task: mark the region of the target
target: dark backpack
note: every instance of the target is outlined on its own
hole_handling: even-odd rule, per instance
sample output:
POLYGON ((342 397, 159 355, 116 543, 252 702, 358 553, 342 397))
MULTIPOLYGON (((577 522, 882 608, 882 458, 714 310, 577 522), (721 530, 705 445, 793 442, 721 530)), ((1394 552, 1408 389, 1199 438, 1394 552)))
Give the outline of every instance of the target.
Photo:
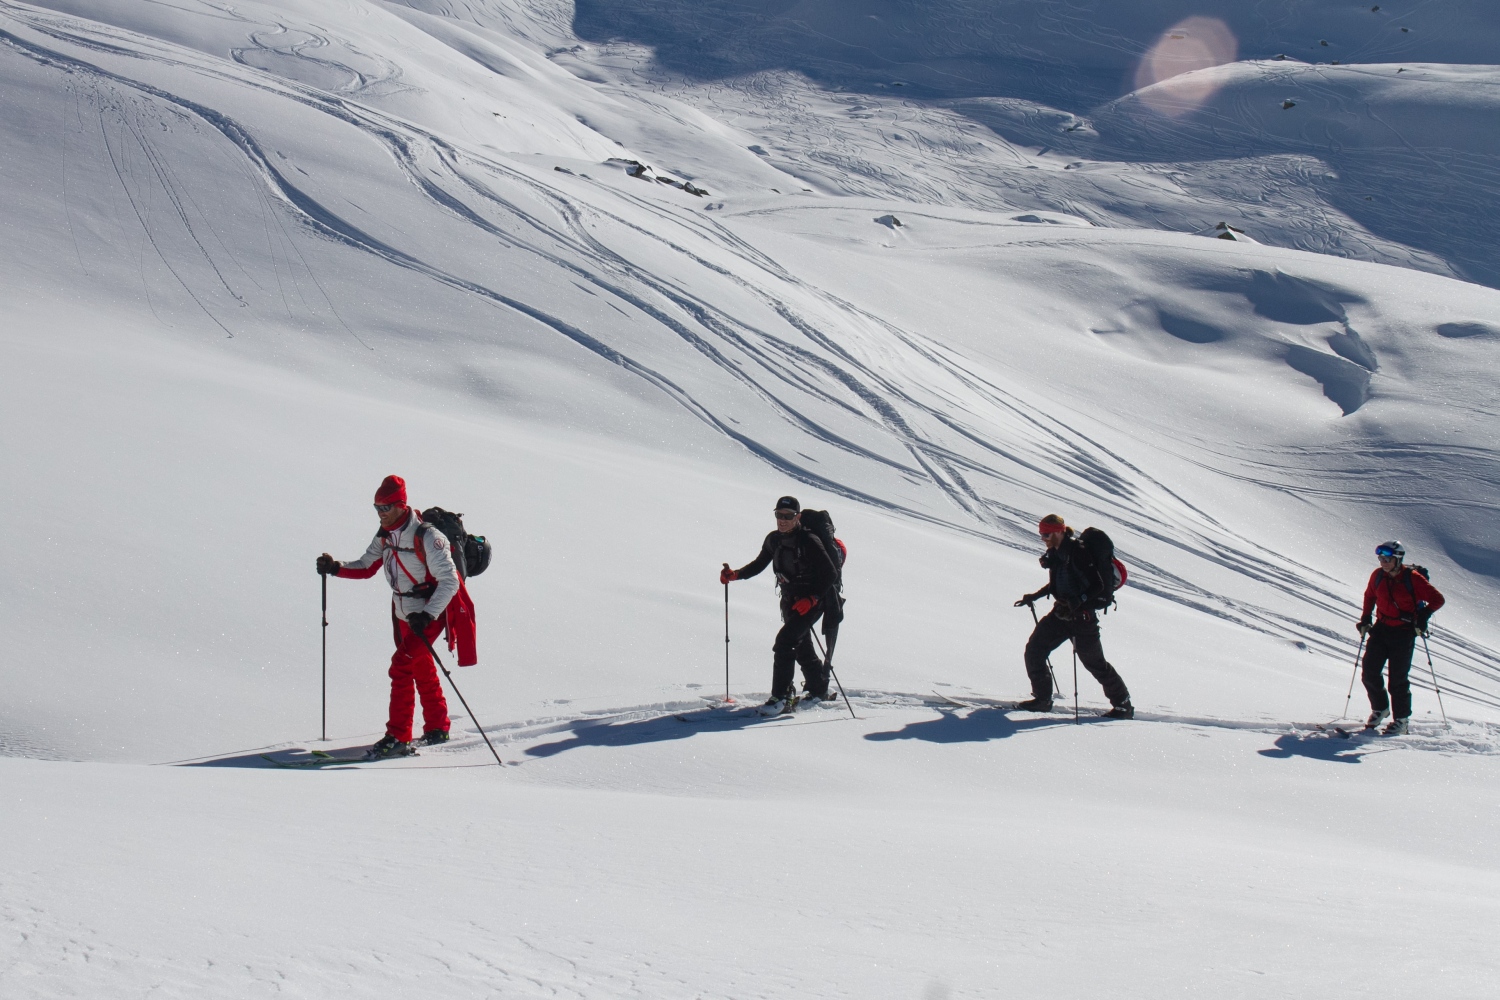
POLYGON ((1089 603, 1095 609, 1105 609, 1114 603, 1114 593, 1128 580, 1128 573, 1123 563, 1116 558, 1113 542, 1105 532, 1095 527, 1089 527, 1080 532, 1079 539, 1082 550, 1087 554, 1090 565, 1085 571, 1090 589, 1097 589, 1096 595, 1089 603))
MULTIPOLYGON (((462 520, 463 515, 451 512, 439 507, 433 507, 421 512, 422 521, 441 532, 449 541, 453 559, 461 578, 471 578, 484 572, 491 560, 492 547, 485 537, 467 533, 462 520)), ((418 553, 422 552, 419 544, 418 553)))
POLYGON ((837 570, 841 571, 847 554, 844 545, 835 535, 835 528, 829 512, 817 510, 802 510, 800 522, 803 527, 819 538, 837 570))

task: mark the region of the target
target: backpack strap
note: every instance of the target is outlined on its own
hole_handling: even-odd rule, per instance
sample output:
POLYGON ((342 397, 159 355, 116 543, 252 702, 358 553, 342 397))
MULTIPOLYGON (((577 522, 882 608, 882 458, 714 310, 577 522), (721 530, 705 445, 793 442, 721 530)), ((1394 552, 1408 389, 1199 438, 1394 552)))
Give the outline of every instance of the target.
POLYGON ((425 532, 432 530, 431 526, 418 516, 418 523, 414 531, 414 549, 424 569, 425 583, 435 583, 429 567, 423 544, 425 532))
POLYGON ((393 544, 389 532, 384 532, 383 542, 394 551, 393 557, 397 566, 410 581, 414 588, 421 588, 436 585, 423 550, 423 531, 429 528, 414 507, 411 514, 417 521, 413 535, 413 549, 424 569, 424 580, 419 582, 406 568, 400 557, 401 548, 397 544, 393 544))
POLYGON ((1413 577, 1417 571, 1413 568, 1409 566, 1405 568, 1405 578, 1413 603, 1413 615, 1417 613, 1425 602, 1419 601, 1415 592, 1413 577))

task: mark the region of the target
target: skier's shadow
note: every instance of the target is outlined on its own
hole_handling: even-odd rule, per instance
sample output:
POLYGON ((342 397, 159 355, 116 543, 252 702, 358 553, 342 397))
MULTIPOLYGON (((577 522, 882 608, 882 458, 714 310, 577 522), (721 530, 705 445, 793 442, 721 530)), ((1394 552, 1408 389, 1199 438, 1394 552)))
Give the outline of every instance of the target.
POLYGON ((1259 755, 1274 759, 1288 759, 1299 757, 1330 762, 1357 764, 1368 754, 1383 751, 1369 749, 1367 741, 1355 738, 1344 738, 1322 733, 1314 734, 1289 733, 1279 736, 1274 742, 1273 747, 1257 751, 1259 755))
POLYGON ((775 727, 833 721, 848 717, 821 710, 826 717, 813 720, 787 721, 788 717, 762 717, 753 712, 726 714, 714 708, 619 722, 580 720, 566 738, 525 748, 524 752, 527 757, 545 758, 583 747, 616 747, 686 739, 702 733, 742 729, 760 725, 775 727))
POLYGON ((223 767, 265 769, 285 768, 289 766, 312 765, 325 767, 364 762, 364 752, 369 749, 369 744, 358 744, 353 746, 333 748, 324 751, 334 758, 322 764, 310 758, 304 750, 301 757, 287 757, 289 751, 285 748, 210 758, 182 763, 176 766, 195 767, 223 767), (286 759, 277 760, 270 757, 274 753, 286 759))
POLYGON ((982 742, 1007 738, 1022 733, 1074 724, 1072 717, 1031 717, 1019 719, 1011 719, 1004 708, 973 708, 964 715, 954 710, 941 709, 937 718, 910 723, 898 730, 869 733, 863 738, 873 741, 890 741, 912 739, 938 743, 982 742))

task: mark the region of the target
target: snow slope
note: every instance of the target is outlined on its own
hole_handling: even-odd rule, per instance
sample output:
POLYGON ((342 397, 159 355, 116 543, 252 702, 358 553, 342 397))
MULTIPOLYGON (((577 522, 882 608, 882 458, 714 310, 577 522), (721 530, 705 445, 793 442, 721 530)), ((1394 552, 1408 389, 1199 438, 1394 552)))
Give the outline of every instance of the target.
MULTIPOLYGON (((131 995, 378 995, 420 983, 465 995, 817 996, 1147 993, 1208 987, 1244 997, 1432 983, 1473 996, 1495 969, 1479 938, 1493 923, 1494 756, 1500 745, 1496 411, 1500 316, 1494 249, 1493 14, 1477 3, 1370 11, 1320 3, 1255 7, 816 4, 760 9, 714 4, 53 2, 0 2, 2 447, 18 523, 0 577, 11 649, 0 721, 0 772, 12 797, 0 975, 8 996, 131 995), (458 680, 512 765, 497 772, 477 737, 355 775, 269 768, 318 736, 317 552, 350 558, 369 540, 369 493, 392 470, 497 542, 495 567, 476 581, 482 662, 458 680), (825 709, 762 725, 704 704, 724 684, 721 561, 748 561, 784 492, 832 509, 852 552, 840 664, 860 720, 825 709), (1009 714, 985 700, 1022 695, 1025 615, 1009 603, 1040 583, 1033 523, 1048 510, 1109 528, 1132 575, 1104 637, 1143 714, 1131 726, 1009 714), (1432 641, 1453 731, 1418 675, 1416 736, 1370 744, 1314 728, 1342 709, 1371 544, 1399 536, 1451 600, 1432 641), (1189 14, 1222 17, 1244 58, 1152 83, 1136 72, 1189 14), (1391 891, 1420 930, 1325 901, 1371 896, 1391 891), (1223 219, 1249 230, 1255 244, 1204 238, 1223 219), (1311 65, 1318 37, 1338 43, 1340 66, 1311 65)), ((375 583, 330 585, 329 730, 339 748, 373 740, 383 715, 384 597, 375 583)), ((764 698, 775 603, 759 579, 732 588, 731 690, 764 698)))

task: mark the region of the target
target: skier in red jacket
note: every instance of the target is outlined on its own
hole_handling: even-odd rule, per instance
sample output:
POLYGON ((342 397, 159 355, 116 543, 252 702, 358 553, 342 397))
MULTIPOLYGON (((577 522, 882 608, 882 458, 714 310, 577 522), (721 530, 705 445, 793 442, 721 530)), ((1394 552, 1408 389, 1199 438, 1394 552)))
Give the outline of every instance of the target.
POLYGON ((1430 585, 1424 573, 1403 564, 1405 552, 1399 540, 1377 545, 1376 552, 1380 567, 1371 574, 1364 597, 1362 617, 1357 624, 1358 631, 1368 639, 1362 665, 1362 680, 1373 710, 1364 728, 1373 730, 1393 712, 1395 716, 1382 732, 1386 735, 1402 735, 1408 731, 1411 702, 1409 674, 1417 636, 1426 634, 1428 620, 1445 602, 1443 595, 1430 585), (1382 666, 1388 673, 1389 697, 1382 683, 1382 666))
POLYGON ((450 724, 447 706, 429 646, 448 628, 451 646, 460 645, 460 666, 473 663, 473 608, 451 554, 450 543, 442 532, 426 525, 417 511, 408 506, 405 480, 395 475, 386 477, 375 496, 375 508, 381 526, 365 553, 357 560, 340 563, 325 552, 317 559, 318 572, 343 578, 366 579, 383 569, 393 592, 392 613, 396 647, 390 664, 391 693, 386 735, 370 749, 372 757, 403 756, 413 753, 414 688, 423 708, 423 744, 432 745, 448 741, 450 724))

